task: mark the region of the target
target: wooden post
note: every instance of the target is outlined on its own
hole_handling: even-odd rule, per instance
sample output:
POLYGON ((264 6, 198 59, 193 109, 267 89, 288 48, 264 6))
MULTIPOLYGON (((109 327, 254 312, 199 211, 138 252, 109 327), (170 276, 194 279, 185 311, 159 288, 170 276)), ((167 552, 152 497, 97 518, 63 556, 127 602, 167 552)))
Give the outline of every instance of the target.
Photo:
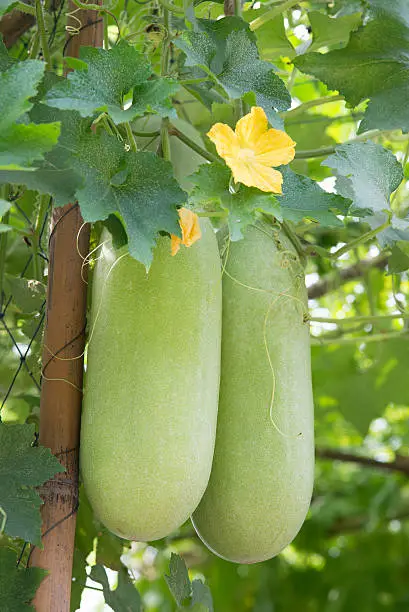
MULTIPOLYGON (((79 250, 83 257, 89 252, 89 225, 84 226, 78 205, 74 203, 54 210, 52 218, 49 254, 47 309, 44 338, 43 361, 43 375, 40 406, 40 443, 51 449, 66 469, 66 473, 58 475, 43 486, 40 492, 44 502, 42 509, 42 540, 44 549, 35 548, 31 556, 31 565, 47 569, 49 574, 42 583, 33 602, 37 612, 69 612, 76 517, 78 498, 78 474, 80 415, 82 399, 83 359, 77 357, 83 353, 85 337, 87 286, 81 277, 82 260, 77 250, 77 235, 79 250)), ((74 14, 82 21, 82 29, 78 34, 69 38, 66 47, 68 55, 77 57, 81 45, 102 46, 103 34, 102 17, 93 11, 82 11, 74 14)))

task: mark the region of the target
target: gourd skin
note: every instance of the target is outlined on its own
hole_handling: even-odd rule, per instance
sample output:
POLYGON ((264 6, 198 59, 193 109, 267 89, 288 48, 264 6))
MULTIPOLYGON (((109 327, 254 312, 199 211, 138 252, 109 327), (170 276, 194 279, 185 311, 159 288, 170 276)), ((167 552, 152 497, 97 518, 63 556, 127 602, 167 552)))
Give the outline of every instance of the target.
POLYGON ((311 383, 309 329, 303 318, 307 303, 303 274, 292 245, 283 234, 275 232, 276 240, 271 239, 272 229, 264 223, 248 227, 243 240, 230 244, 223 283, 222 355, 219 408, 215 452, 209 485, 192 518, 195 529, 207 547, 221 557, 239 563, 252 563, 265 560, 279 553, 297 534, 306 516, 312 492, 314 461, 313 434, 313 407, 311 383), (246 285, 275 292, 269 294, 241 286, 230 277, 246 285), (277 430, 270 417, 270 403, 275 379, 275 390, 271 416, 282 433, 277 430), (274 372, 269 365, 264 338, 267 342, 274 372), (280 292, 292 297, 277 297, 280 292))
POLYGON ((163 538, 187 520, 202 496, 208 481, 214 448, 220 367, 221 287, 220 262, 216 239, 210 223, 201 221, 202 238, 189 248, 182 247, 175 257, 170 256, 170 238, 160 236, 148 276, 143 265, 127 255, 119 259, 125 250, 115 252, 105 231, 102 237, 103 247, 94 273, 92 309, 90 323, 91 337, 89 347, 81 435, 81 471, 87 494, 97 516, 111 531, 126 539, 145 541, 163 538))

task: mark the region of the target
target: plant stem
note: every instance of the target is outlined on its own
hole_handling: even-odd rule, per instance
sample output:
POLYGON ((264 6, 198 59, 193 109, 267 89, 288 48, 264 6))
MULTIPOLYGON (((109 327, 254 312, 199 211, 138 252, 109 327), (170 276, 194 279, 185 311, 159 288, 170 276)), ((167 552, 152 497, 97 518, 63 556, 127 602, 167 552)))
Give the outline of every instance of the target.
MULTIPOLYGON (((0 234, 0 307, 1 313, 3 310, 3 297, 4 281, 4 277, 6 258, 7 244, 8 236, 8 232, 4 232, 0 234)), ((1 223, 8 224, 10 214, 8 210, 1 219, 1 223)))
POLYGON ((287 10, 298 4, 299 4, 300 0, 287 0, 279 5, 273 8, 269 11, 251 21, 249 25, 251 30, 254 31, 262 26, 269 21, 273 19, 287 10))
POLYGON ((18 10, 27 14, 29 14, 35 16, 36 14, 36 10, 34 6, 27 4, 23 2, 16 2, 18 3, 14 5, 14 9, 18 10))
MULTIPOLYGON (((161 75, 166 76, 169 70, 169 61, 171 37, 171 13, 165 6, 163 9, 163 21, 166 34, 163 41, 162 52, 161 75)), ((161 146, 163 159, 167 161, 171 161, 171 152, 169 132, 170 123, 168 116, 162 119, 160 128, 161 146)))
POLYGON ((38 30, 37 30, 32 40, 32 45, 29 54, 29 59, 36 59, 39 51, 40 45, 40 40, 38 30))
POLYGON ((103 14, 103 22, 104 34, 103 32, 104 41, 103 46, 105 50, 108 50, 109 48, 108 26, 108 15, 105 11, 103 14))
MULTIPOLYGON (((8 231, 0 234, 0 312, 3 313, 3 300, 4 278, 5 267, 8 235, 8 231)), ((8 201, 9 195, 9 185, 5 184, 5 185, 0 186, 0 198, 8 201)), ((10 214, 8 210, 1 218, 1 223, 8 224, 10 214)))
POLYGON ((205 82, 210 80, 210 77, 199 77, 201 78, 183 79, 178 82, 182 85, 187 85, 192 84, 205 82))
POLYGON ((281 223, 282 228, 292 243, 297 252, 297 253, 300 258, 303 265, 305 265, 306 261, 305 251, 304 250, 302 244, 297 235, 293 230, 290 224, 285 219, 281 223))
POLYGON ((50 69, 51 67, 51 57, 49 48, 47 35, 45 25, 43 9, 42 2, 41 0, 35 0, 35 12, 36 16, 40 42, 43 55, 47 68, 50 69))
POLYGON ((133 130, 134 137, 135 136, 145 138, 151 138, 156 137, 160 135, 160 130, 158 130, 150 132, 142 132, 133 130))
POLYGON ((40 235, 48 209, 50 198, 50 196, 42 194, 38 199, 38 210, 31 240, 33 256, 33 264, 34 278, 39 281, 43 281, 43 271, 39 256, 39 247, 40 235))
POLYGON ((300 151, 296 152, 295 158, 300 159, 305 159, 330 155, 336 152, 336 146, 343 144, 350 144, 355 142, 364 141, 372 137, 377 136, 386 132, 381 130, 376 129, 368 131, 363 134, 359 135, 354 138, 347 141, 343 143, 337 143, 337 145, 329 147, 324 147, 319 149, 315 149, 300 151))
POLYGON ((359 245, 363 244, 375 237, 379 233, 390 226, 390 215, 389 213, 387 220, 383 224, 378 227, 363 234, 359 237, 351 241, 333 253, 330 253, 330 257, 333 259, 337 259, 350 250, 354 248, 359 245))
POLYGON ((220 159, 216 156, 199 145, 183 133, 178 130, 173 124, 169 124, 170 134, 175 136, 185 144, 204 158, 211 162, 216 162, 220 163, 220 159))
POLYGON ((301 104, 295 108, 281 113, 280 114, 286 121, 291 119, 303 113, 309 109, 326 104, 334 102, 343 100, 345 98, 341 95, 333 95, 329 96, 325 96, 311 100, 301 104))
POLYGON ((130 149, 135 152, 137 151, 137 145, 131 126, 129 122, 125 122, 124 124, 130 149))
POLYGON ((310 337, 311 345, 316 346, 321 346, 335 344, 342 344, 365 343, 376 342, 399 338, 405 339, 409 338, 407 329, 402 331, 394 331, 369 335, 356 337, 343 337, 329 338, 313 336, 310 337))
POLYGON ((387 315, 374 315, 362 316, 350 317, 341 319, 337 318, 314 317, 310 317, 310 321, 321 323, 327 323, 336 324, 342 326, 346 324, 358 324, 375 323, 397 319, 409 319, 409 313, 404 314, 402 313, 394 313, 387 315))
POLYGON ((159 2, 166 11, 177 14, 178 15, 183 15, 184 11, 183 7, 179 7, 174 4, 169 0, 159 0, 159 2))
POLYGON ((162 120, 160 133, 161 139, 162 157, 167 161, 171 161, 171 151, 169 133, 169 118, 163 118, 162 120))

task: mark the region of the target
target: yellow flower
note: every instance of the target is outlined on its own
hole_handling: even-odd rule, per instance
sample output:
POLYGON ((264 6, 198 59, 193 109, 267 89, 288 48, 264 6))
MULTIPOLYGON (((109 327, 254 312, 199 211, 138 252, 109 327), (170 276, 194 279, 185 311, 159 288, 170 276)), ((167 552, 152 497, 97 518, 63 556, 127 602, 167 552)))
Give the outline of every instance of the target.
POLYGON ((179 217, 179 222, 182 232, 182 238, 180 238, 175 235, 171 234, 171 255, 174 256, 179 251, 181 243, 187 247, 190 247, 195 242, 201 238, 201 233, 198 216, 192 211, 185 208, 178 209, 179 217))
POLYGON ((282 193, 282 174, 271 167, 287 164, 293 160, 295 153, 295 143, 285 132, 275 129, 268 129, 268 121, 264 110, 260 107, 252 107, 251 112, 239 120, 234 131, 227 125, 222 123, 214 124, 207 135, 215 145, 218 153, 225 161, 231 170, 235 181, 250 187, 256 187, 265 192, 282 193))

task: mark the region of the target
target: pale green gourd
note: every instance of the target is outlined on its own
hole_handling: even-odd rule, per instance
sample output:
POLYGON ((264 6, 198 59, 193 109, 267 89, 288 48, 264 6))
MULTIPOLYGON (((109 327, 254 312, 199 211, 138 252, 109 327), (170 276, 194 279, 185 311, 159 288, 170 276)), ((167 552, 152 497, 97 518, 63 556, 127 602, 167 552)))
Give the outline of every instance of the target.
POLYGON ((89 344, 81 435, 81 473, 89 499, 97 516, 111 531, 126 539, 146 541, 164 537, 181 525, 192 513, 202 496, 208 481, 214 448, 220 367, 221 281, 220 262, 216 239, 210 223, 206 220, 201 222, 202 238, 189 248, 183 246, 175 257, 170 256, 170 238, 160 237, 148 276, 143 265, 131 258, 125 248, 118 252, 113 249, 107 231, 102 238, 104 243, 94 272, 89 344))
POLYGON ((292 541, 305 519, 312 493, 314 453, 313 442, 313 407, 311 383, 309 327, 306 321, 307 301, 303 271, 293 247, 285 235, 274 230, 265 222, 247 228, 244 239, 229 245, 223 285, 222 358, 219 408, 214 460, 209 485, 192 519, 199 536, 210 549, 223 558, 240 563, 253 563, 273 557, 292 541), (271 367, 267 355, 266 344, 271 358, 271 367), (270 406, 274 386, 274 402, 270 406))

